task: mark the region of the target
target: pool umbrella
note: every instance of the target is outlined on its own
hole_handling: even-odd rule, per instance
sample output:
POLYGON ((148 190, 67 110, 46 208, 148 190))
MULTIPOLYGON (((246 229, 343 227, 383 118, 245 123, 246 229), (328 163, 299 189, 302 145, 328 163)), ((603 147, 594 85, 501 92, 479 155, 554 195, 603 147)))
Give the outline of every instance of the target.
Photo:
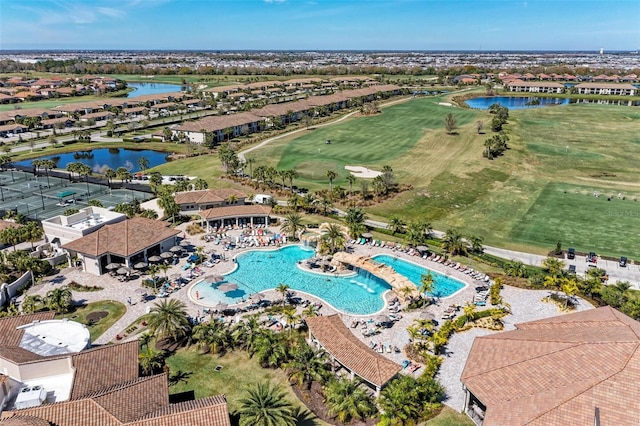
POLYGON ((435 315, 430 312, 426 311, 422 311, 419 316, 420 319, 427 320, 433 320, 435 319, 435 315))
POLYGON ((160 257, 163 259, 168 259, 173 257, 173 253, 169 252, 164 252, 160 254, 160 257))
POLYGON ((416 247, 417 250, 421 252, 425 252, 428 251, 428 247, 423 245, 420 245, 416 247))
POLYGON ((163 259, 160 256, 156 255, 155 255, 148 258, 149 262, 159 262, 163 259))
POLYGON ((182 240, 181 242, 180 240, 179 246, 183 247, 187 247, 191 245, 191 243, 190 242, 186 240, 182 240))
POLYGON ((232 283, 226 283, 219 286, 218 285, 218 290, 222 291, 223 292, 227 292, 232 291, 237 289, 238 287, 236 284, 232 283))
POLYGON ((175 253, 182 252, 183 248, 181 246, 177 245, 170 248, 169 250, 171 253, 175 253))
POLYGON ((121 267, 115 272, 120 275, 124 275, 131 272, 131 270, 127 267, 121 267))
POLYGON ((118 263, 108 263, 110 264, 106 265, 105 269, 110 270, 114 270, 120 268, 122 265, 118 263))
POLYGON ((367 239, 372 238, 372 234, 370 233, 364 233, 360 235, 362 236, 362 237, 367 239))
POLYGON ((169 277, 169 278, 171 281, 179 279, 181 277, 180 274, 171 274, 169 277))
POLYGON ((146 262, 139 262, 133 265, 134 270, 135 269, 143 269, 149 266, 148 265, 146 262))
POLYGON ((219 312, 223 311, 224 310, 228 307, 228 304, 223 302, 220 302, 214 306, 213 309, 219 312))
POLYGON ((137 288, 136 291, 138 293, 142 295, 143 295, 143 296, 148 294, 146 289, 142 288, 137 288))
POLYGON ((249 299, 250 300, 253 302, 258 302, 264 299, 266 297, 262 294, 260 293, 256 293, 252 295, 251 295, 249 299))
POLYGON ((377 315, 375 319, 376 319, 376 321, 380 323, 384 323, 389 321, 389 317, 387 315, 381 314, 382 315, 377 315))

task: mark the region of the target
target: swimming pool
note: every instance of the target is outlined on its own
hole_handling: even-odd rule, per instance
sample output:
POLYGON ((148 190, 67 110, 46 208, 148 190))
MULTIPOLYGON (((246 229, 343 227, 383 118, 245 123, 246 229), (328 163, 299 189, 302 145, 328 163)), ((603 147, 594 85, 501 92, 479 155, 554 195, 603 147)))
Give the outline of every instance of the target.
POLYGON ((441 298, 448 297, 467 286, 463 282, 427 268, 405 260, 393 256, 382 254, 373 256, 373 260, 392 267, 398 273, 406 277, 419 288, 421 287, 421 276, 430 271, 433 278, 434 288, 432 295, 441 298))
POLYGON ((255 250, 242 253, 237 256, 237 269, 223 277, 227 280, 214 284, 204 281, 196 284, 190 290, 190 294, 193 298, 197 290, 201 302, 209 306, 213 306, 220 302, 231 304, 238 303, 255 293, 275 288, 281 283, 289 285, 292 290, 305 292, 320 298, 338 310, 349 314, 366 315, 376 313, 384 308, 383 293, 391 289, 389 284, 365 271, 361 271, 348 276, 337 277, 330 274, 320 274, 302 270, 297 265, 299 261, 312 257, 316 253, 311 249, 296 245, 274 250, 255 250), (223 292, 216 287, 225 282, 237 284, 238 289, 228 292, 223 292))

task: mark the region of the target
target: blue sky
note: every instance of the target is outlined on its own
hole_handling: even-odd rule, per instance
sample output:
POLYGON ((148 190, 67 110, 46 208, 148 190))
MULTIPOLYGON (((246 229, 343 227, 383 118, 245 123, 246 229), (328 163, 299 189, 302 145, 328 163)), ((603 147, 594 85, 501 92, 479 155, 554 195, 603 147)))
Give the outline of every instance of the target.
POLYGON ((558 0, 494 1, 472 0, 462 1, 400 0, 66 0, 0 0, 0 49, 166 49, 219 50, 249 49, 312 50, 480 50, 636 50, 640 49, 640 1, 636 0, 558 0))

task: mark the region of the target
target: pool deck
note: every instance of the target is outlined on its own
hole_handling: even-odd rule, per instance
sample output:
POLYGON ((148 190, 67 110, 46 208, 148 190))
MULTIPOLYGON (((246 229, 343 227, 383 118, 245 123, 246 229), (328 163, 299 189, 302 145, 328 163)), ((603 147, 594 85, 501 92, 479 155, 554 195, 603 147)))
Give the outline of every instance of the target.
MULTIPOLYGON (((74 281, 82 285, 104 287, 99 292, 73 292, 74 301, 84 303, 106 300, 120 301, 128 308, 124 316, 93 343, 104 344, 115 341, 116 335, 122 334, 127 327, 151 308, 155 301, 151 296, 147 302, 140 301, 140 291, 142 278, 136 275, 129 282, 121 282, 108 275, 96 276, 74 268, 65 268, 56 276, 48 278, 30 289, 28 293, 44 296, 47 291, 74 281), (130 297, 134 304, 127 303, 130 297)), ((475 288, 479 283, 466 274, 435 262, 394 250, 366 245, 355 245, 350 248, 355 255, 374 256, 378 254, 390 254, 460 280, 468 285, 449 297, 440 299, 426 308, 410 312, 399 312, 403 316, 390 328, 382 329, 381 333, 370 337, 363 336, 360 327, 349 329, 368 346, 372 342, 392 345, 403 349, 409 341, 408 327, 418 318, 422 310, 429 311, 440 323, 444 311, 452 304, 463 305, 472 300, 476 293, 475 288)), ((483 329, 473 329, 464 333, 454 334, 446 350, 445 360, 439 373, 439 379, 447 390, 446 404, 460 412, 464 400, 464 393, 459 379, 475 336, 485 335, 493 332, 483 329)), ((517 289, 505 286, 502 293, 504 300, 511 305, 512 314, 505 318, 505 329, 513 329, 515 324, 562 314, 555 305, 540 301, 550 292, 517 289)), ((230 259, 239 253, 253 248, 223 251, 222 246, 200 240, 200 236, 187 236, 188 240, 195 246, 203 246, 205 250, 223 253, 230 260, 221 262, 209 268, 201 266, 206 275, 223 275, 233 270, 236 264, 230 259)), ((185 302, 189 316, 205 319, 202 313, 203 306, 196 303, 189 295, 191 283, 168 296, 185 302)), ((327 315, 338 313, 349 328, 353 320, 374 319, 378 314, 363 317, 338 312, 321 299, 305 294, 303 299, 323 304, 318 314, 327 315)), ((172 265, 165 275, 182 274, 186 259, 181 259, 178 265, 172 265)), ((403 353, 384 353, 384 356, 398 363, 407 358, 403 353)), ((281 295, 273 290, 260 292, 269 300, 281 300, 281 295)), ((579 311, 593 307, 580 299, 579 311)), ((387 304, 394 296, 392 292, 385 292, 387 304)), ((417 378, 422 372, 422 368, 413 373, 417 378)), ((229 231, 234 236, 242 231, 229 231)), ((278 232, 278 228, 271 228, 272 232, 278 232)), ((298 306, 299 314, 303 308, 298 306)), ((199 282, 197 277, 192 283, 199 282)), ((125 339, 137 338, 133 336, 125 339)))

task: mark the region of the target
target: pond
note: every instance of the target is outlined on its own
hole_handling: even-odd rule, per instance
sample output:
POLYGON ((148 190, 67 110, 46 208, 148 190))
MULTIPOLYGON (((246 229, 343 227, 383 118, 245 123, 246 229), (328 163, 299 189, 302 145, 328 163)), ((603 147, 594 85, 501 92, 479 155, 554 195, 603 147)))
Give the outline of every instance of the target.
POLYGON ((479 97, 471 99, 465 101, 470 108, 486 110, 493 104, 497 103, 508 108, 508 109, 513 110, 561 105, 565 105, 570 103, 569 98, 545 97, 534 97, 536 96, 526 97, 494 96, 496 97, 479 97))
POLYGON ((45 156, 14 163, 17 165, 26 166, 31 166, 34 159, 42 160, 47 159, 55 161, 57 165, 56 168, 65 169, 68 164, 75 162, 79 162, 90 166, 94 173, 100 173, 105 167, 109 167, 115 170, 120 167, 125 167, 131 172, 139 171, 140 169, 138 162, 144 156, 149 162, 149 168, 166 163, 168 154, 163 152, 148 150, 134 150, 119 148, 103 148, 93 150, 72 152, 68 153, 45 156))
POLYGON ((134 98, 147 95, 154 95, 168 93, 178 92, 182 90, 182 86, 176 84, 156 83, 128 83, 128 87, 136 89, 128 94, 128 98, 134 98))

